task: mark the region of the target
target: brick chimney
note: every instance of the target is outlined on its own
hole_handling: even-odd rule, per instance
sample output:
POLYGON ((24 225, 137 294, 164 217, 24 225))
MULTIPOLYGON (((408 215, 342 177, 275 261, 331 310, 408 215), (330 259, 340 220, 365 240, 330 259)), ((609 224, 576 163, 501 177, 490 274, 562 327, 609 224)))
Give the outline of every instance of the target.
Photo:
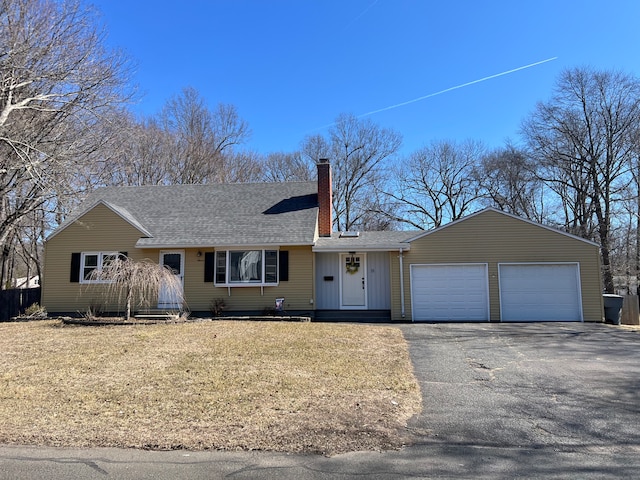
POLYGON ((330 164, 328 159, 320 159, 317 165, 318 199, 319 212, 318 217, 318 233, 320 237, 330 237, 332 232, 332 181, 330 164))

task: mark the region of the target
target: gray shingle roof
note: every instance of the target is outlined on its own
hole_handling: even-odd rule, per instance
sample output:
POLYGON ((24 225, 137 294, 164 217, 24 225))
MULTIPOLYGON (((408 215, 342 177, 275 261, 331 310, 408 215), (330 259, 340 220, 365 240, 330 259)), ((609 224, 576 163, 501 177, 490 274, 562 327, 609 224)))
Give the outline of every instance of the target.
POLYGON ((415 237, 420 232, 416 231, 363 231, 356 237, 341 237, 340 231, 332 233, 331 237, 322 237, 317 240, 313 251, 346 251, 397 250, 401 247, 405 249, 409 248, 408 240, 415 237))
POLYGON ((313 244, 317 215, 317 184, 313 182, 289 182, 285 183, 224 184, 122 187, 108 187, 97 190, 90 195, 77 213, 60 227, 63 228, 102 201, 134 225, 147 231, 152 236, 138 240, 137 247, 187 247, 228 246, 313 244))

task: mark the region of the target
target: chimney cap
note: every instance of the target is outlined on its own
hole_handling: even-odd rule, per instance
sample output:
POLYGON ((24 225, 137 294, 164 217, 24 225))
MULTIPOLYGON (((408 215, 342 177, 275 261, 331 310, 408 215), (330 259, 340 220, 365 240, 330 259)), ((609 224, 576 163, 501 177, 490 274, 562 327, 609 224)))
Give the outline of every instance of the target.
POLYGON ((329 159, 327 158, 321 158, 318 160, 318 164, 324 164, 329 163, 329 159))

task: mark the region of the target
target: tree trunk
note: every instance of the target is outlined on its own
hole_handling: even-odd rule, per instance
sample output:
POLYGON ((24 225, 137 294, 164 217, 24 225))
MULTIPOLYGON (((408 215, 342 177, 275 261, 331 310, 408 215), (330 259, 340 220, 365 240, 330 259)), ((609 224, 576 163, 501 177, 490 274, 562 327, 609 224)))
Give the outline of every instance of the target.
POLYGON ((128 288, 127 293, 126 314, 125 320, 127 320, 131 318, 131 307, 133 290, 132 288, 128 288))
POLYGON ((614 293, 614 286, 612 268, 611 264, 610 255, 609 240, 608 235, 601 233, 600 237, 601 243, 602 268, 603 270, 603 283, 604 289, 606 293, 614 293))

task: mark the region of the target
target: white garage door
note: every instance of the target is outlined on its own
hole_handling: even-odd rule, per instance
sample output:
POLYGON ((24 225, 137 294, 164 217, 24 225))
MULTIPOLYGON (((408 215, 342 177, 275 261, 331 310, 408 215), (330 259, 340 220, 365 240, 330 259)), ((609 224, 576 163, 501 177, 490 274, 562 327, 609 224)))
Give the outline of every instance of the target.
POLYGON ((446 265, 411 265, 411 296, 413 321, 489 321, 489 313, 487 264, 448 264, 446 265))
POLYGON ((579 268, 577 263, 568 264, 505 264, 499 265, 499 272, 501 315, 502 321, 582 321, 582 313, 579 268))

